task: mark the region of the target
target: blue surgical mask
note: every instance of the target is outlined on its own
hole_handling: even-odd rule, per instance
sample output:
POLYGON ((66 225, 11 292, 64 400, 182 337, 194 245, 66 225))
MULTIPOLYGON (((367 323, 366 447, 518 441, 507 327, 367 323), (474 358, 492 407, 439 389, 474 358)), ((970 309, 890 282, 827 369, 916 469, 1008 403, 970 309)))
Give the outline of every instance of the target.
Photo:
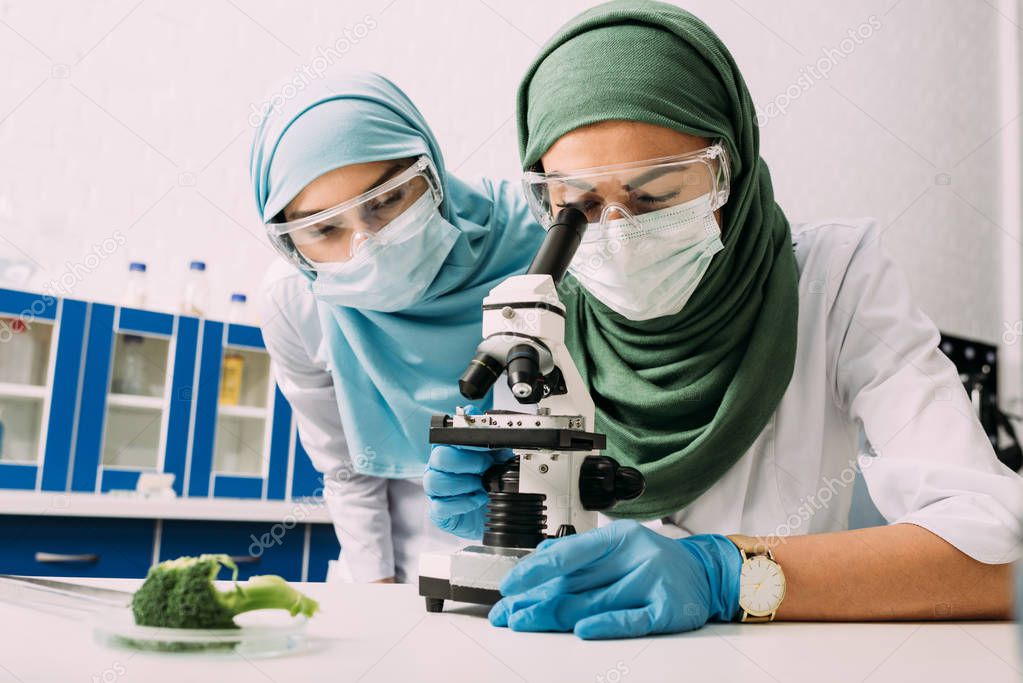
POLYGON ((419 302, 439 271, 458 237, 458 230, 443 218, 431 193, 427 192, 403 213, 361 246, 350 260, 340 263, 313 263, 317 270, 316 278, 312 283, 312 290, 317 299, 329 304, 373 311, 392 312, 404 310, 419 302))

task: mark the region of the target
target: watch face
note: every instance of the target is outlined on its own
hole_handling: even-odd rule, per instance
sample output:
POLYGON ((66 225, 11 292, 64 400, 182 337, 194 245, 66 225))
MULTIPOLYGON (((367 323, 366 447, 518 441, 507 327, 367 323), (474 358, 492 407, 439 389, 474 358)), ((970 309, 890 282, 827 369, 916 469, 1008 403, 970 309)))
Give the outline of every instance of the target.
POLYGON ((764 556, 754 556, 744 562, 741 570, 739 604, 750 616, 767 616, 776 611, 780 605, 785 593, 785 581, 783 572, 778 564, 764 556))

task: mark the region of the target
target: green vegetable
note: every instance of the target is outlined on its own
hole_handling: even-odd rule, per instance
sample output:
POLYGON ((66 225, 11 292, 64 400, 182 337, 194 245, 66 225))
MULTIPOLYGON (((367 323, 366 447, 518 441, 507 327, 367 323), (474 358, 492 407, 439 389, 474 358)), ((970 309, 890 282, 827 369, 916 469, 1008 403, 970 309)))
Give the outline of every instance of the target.
POLYGON ((276 575, 255 576, 243 583, 237 583, 238 566, 225 554, 205 554, 198 557, 182 557, 162 562, 151 568, 144 583, 132 598, 132 609, 136 624, 143 626, 201 629, 225 629, 238 628, 233 619, 236 615, 249 611, 263 609, 285 609, 293 616, 300 614, 311 617, 318 609, 318 603, 295 589, 284 579, 276 575), (232 570, 233 589, 219 591, 213 583, 223 566, 232 570))

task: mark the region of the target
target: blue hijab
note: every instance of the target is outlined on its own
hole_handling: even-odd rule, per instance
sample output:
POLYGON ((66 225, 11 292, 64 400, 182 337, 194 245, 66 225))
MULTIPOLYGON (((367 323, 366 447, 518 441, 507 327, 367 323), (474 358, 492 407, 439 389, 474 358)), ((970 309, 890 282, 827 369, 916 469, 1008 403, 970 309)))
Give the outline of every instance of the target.
MULTIPOLYGON (((429 454, 428 431, 430 416, 464 404, 456 383, 480 341, 483 297, 502 280, 525 271, 543 237, 516 185, 483 181, 478 189, 447 173, 437 142, 418 109, 397 86, 376 73, 362 72, 316 82, 264 117, 254 139, 249 167, 257 206, 264 222, 273 218, 312 180, 333 169, 357 163, 429 156, 437 168, 444 195, 439 211, 460 234, 440 270, 421 300, 411 308, 390 314, 317 302, 341 419, 354 467, 363 474, 394 478, 421 477, 429 454)), ((476 404, 481 409, 489 408, 490 398, 476 404)))

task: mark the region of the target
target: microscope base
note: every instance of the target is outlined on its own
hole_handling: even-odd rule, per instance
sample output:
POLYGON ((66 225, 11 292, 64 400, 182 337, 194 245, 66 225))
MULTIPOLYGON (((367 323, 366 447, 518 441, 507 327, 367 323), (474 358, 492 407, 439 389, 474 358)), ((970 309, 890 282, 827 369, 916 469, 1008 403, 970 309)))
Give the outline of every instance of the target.
POLYGON ((485 605, 492 605, 501 599, 499 585, 504 576, 523 558, 532 553, 531 549, 482 546, 468 546, 452 554, 426 553, 420 557, 419 592, 426 600, 427 612, 442 612, 444 600, 485 605))
POLYGON ((503 597, 498 590, 452 585, 448 580, 421 576, 419 580, 419 594, 425 598, 427 612, 442 612, 445 600, 484 605, 493 605, 503 597))

